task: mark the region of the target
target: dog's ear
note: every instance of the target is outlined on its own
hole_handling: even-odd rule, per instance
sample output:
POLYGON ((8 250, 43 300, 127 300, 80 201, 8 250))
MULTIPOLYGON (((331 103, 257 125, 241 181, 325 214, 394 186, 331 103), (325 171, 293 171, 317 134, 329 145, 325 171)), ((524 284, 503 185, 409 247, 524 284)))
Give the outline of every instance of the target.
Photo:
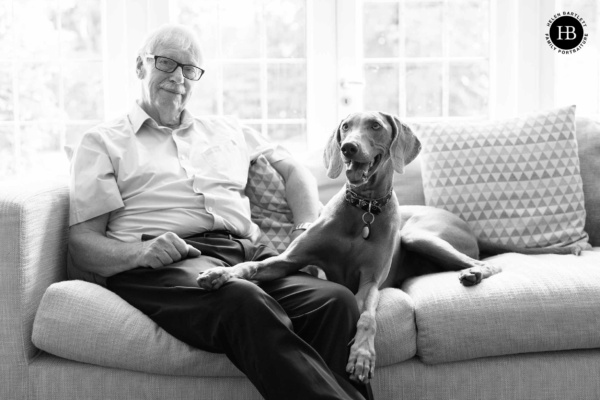
POLYGON ((327 170, 327 176, 332 179, 337 178, 341 173, 343 169, 343 163, 340 152, 341 152, 340 145, 340 130, 341 122, 336 130, 334 130, 328 141, 324 150, 323 157, 324 163, 327 170))
POLYGON ((381 113, 392 127, 392 142, 390 148, 390 157, 394 170, 398 173, 402 174, 404 171, 404 167, 414 160, 421 150, 421 144, 419 140, 408 126, 401 122, 398 117, 390 115, 385 113, 381 113))

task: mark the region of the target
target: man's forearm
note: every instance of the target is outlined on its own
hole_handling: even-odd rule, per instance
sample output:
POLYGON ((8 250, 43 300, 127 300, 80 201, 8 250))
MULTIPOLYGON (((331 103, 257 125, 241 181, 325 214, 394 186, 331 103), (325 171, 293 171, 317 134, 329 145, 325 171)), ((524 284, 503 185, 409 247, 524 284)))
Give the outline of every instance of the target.
POLYGON ((69 251, 76 268, 87 272, 91 272, 104 277, 108 277, 137 267, 137 262, 143 243, 139 242, 131 243, 122 242, 118 240, 108 238, 95 232, 82 232, 72 227, 69 233, 69 251))
POLYGON ((316 181, 310 172, 296 161, 289 160, 285 160, 274 165, 275 169, 284 177, 286 189, 286 199, 292 212, 295 224, 306 222, 313 222, 318 218, 319 208, 319 204, 318 191, 316 181))

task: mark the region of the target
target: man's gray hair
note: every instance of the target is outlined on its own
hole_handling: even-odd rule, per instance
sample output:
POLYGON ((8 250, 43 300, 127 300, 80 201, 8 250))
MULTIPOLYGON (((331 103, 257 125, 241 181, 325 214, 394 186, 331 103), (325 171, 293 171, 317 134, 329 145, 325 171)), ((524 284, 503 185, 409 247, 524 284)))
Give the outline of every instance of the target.
POLYGON ((201 48, 196 34, 190 29, 182 25, 174 24, 167 24, 160 27, 148 35, 143 45, 140 49, 139 54, 142 58, 148 53, 154 54, 157 48, 162 47, 178 48, 190 52, 193 56, 196 62, 200 63, 202 59, 201 52, 201 48))

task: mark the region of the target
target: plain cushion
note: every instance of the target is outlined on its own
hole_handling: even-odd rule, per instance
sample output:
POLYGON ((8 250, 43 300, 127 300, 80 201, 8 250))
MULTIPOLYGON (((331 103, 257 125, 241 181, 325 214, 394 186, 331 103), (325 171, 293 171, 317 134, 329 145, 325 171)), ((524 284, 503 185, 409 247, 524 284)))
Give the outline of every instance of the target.
POLYGON ((567 255, 524 255, 512 253, 491 257, 486 260, 502 267, 503 271, 472 287, 462 287, 457 278, 457 272, 440 273, 413 278, 405 282, 403 288, 414 301, 417 330, 417 353, 424 363, 432 364, 484 357, 524 353, 575 349, 600 348, 600 247, 592 251, 584 251, 581 256, 567 255))
MULTIPOLYGON (((224 355, 198 350, 174 338, 141 312, 107 289, 95 284, 75 280, 56 283, 50 286, 44 295, 34 321, 32 342, 40 349, 60 357, 101 366, 168 375, 205 376, 244 376, 224 355)), ((403 292, 397 289, 386 289, 382 293, 377 320, 379 329, 376 339, 377 365, 382 366, 407 360, 416 354, 416 335, 412 300, 403 292)))

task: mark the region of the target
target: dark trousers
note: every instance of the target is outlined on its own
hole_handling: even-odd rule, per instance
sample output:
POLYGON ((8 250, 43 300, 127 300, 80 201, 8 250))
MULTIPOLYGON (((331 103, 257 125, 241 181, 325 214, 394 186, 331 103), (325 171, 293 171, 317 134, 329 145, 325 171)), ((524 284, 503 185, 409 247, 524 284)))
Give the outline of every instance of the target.
POLYGON ((355 399, 372 398, 370 386, 351 383, 345 370, 349 352, 349 343, 354 335, 359 314, 353 294, 343 286, 300 273, 278 280, 256 284, 243 280, 233 279, 216 291, 205 291, 197 286, 196 279, 200 271, 217 266, 231 266, 247 260, 259 260, 276 254, 266 246, 256 246, 247 240, 207 234, 185 240, 203 253, 200 257, 157 269, 139 268, 112 276, 107 281, 107 287, 147 315, 173 336, 197 348, 212 352, 223 353, 246 375, 265 398, 274 400, 355 399))

